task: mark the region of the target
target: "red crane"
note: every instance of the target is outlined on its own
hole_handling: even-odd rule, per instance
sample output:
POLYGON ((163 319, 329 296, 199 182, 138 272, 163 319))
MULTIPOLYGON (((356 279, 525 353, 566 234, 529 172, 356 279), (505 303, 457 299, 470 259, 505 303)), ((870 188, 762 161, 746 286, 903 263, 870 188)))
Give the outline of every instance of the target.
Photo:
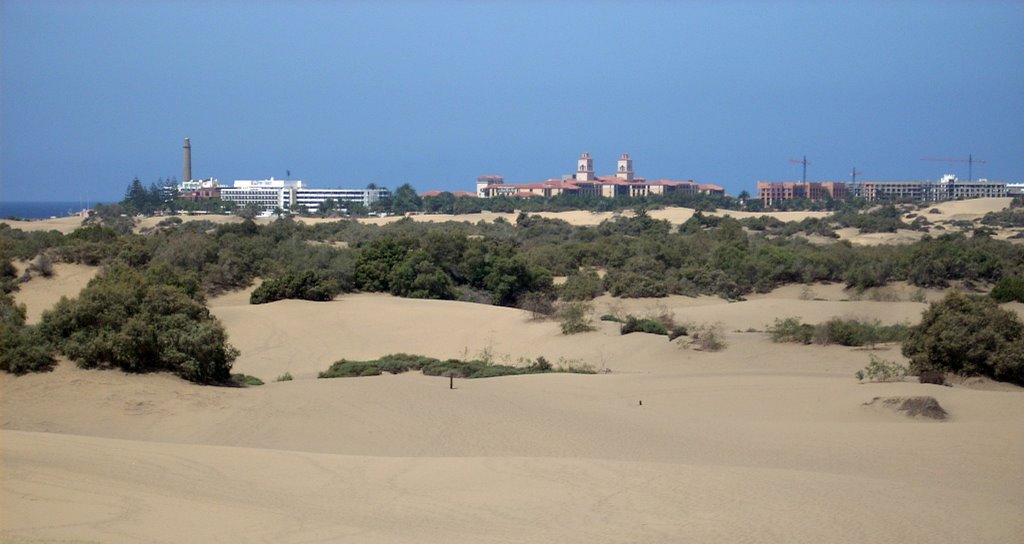
POLYGON ((969 181, 973 181, 973 163, 979 163, 984 164, 988 161, 980 159, 973 159, 973 155, 969 154, 968 159, 946 158, 938 158, 930 157, 920 159, 926 161, 949 162, 967 162, 969 166, 969 181))
POLYGON ((812 164, 806 159, 806 156, 803 156, 803 160, 789 159, 789 162, 797 164, 803 164, 803 171, 802 182, 806 184, 806 169, 808 164, 812 164))

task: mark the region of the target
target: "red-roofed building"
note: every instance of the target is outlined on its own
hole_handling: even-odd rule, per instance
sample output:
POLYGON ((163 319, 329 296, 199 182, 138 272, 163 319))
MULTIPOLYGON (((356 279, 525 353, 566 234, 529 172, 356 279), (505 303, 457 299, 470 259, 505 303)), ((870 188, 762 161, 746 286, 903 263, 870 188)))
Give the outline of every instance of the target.
POLYGON ((634 175, 632 158, 624 152, 618 160, 615 176, 598 176, 594 174, 593 160, 588 152, 583 152, 577 162, 576 170, 573 175, 537 183, 519 184, 507 184, 501 176, 487 175, 478 177, 476 186, 477 190, 476 195, 482 198, 491 198, 504 195, 518 197, 549 197, 565 194, 594 195, 609 198, 622 196, 639 197, 666 194, 679 191, 692 193, 715 194, 724 195, 724 189, 720 186, 708 184, 698 184, 692 181, 680 181, 661 179, 650 181, 634 175))

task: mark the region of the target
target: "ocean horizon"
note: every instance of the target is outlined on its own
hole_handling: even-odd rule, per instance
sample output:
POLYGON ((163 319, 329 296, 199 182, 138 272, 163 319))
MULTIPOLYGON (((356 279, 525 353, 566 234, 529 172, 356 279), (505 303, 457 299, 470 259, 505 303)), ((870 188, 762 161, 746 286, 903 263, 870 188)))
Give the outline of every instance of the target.
POLYGON ((63 217, 76 214, 84 209, 90 209, 100 203, 96 202, 68 201, 30 201, 14 202, 0 201, 0 218, 9 219, 13 218, 20 219, 45 219, 53 217, 63 217))

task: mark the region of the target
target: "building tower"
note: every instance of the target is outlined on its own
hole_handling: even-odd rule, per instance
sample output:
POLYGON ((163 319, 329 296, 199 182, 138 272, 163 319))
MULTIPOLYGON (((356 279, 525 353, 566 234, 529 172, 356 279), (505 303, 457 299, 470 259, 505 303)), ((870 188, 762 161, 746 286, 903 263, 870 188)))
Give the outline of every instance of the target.
POLYGON ((617 162, 616 177, 623 180, 629 181, 633 180, 634 176, 632 161, 628 153, 623 153, 617 162))
POLYGON ((183 175, 182 184, 192 180, 191 171, 191 151, 190 140, 187 136, 184 140, 183 153, 183 175))
POLYGON ((589 152, 583 152, 578 160, 578 165, 575 174, 575 181, 591 181, 595 179, 593 165, 593 160, 590 156, 589 152))

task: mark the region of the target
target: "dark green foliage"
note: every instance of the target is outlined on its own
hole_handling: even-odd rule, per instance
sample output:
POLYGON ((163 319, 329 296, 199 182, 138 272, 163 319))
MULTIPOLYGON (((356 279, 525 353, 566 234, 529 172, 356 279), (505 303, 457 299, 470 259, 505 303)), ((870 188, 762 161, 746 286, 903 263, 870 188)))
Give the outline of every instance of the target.
POLYGON ((62 298, 53 310, 44 313, 41 329, 47 339, 55 344, 59 350, 83 368, 114 367, 131 372, 170 371, 188 380, 203 383, 223 383, 229 379, 231 366, 238 353, 227 341, 225 330, 203 305, 198 293, 190 294, 175 281, 167 281, 156 272, 143 273, 123 265, 113 265, 94 278, 75 300, 62 298))
POLYGON ((1024 208, 1015 207, 988 213, 981 219, 981 223, 992 226, 1015 228, 1024 227, 1024 208))
POLYGON ((342 360, 335 363, 326 371, 319 373, 318 378, 358 377, 379 375, 385 372, 395 374, 418 370, 428 376, 453 376, 463 378, 480 378, 553 372, 594 373, 584 367, 574 367, 566 369, 553 367, 545 358, 540 357, 528 366, 516 367, 477 360, 462 361, 453 359, 441 360, 423 356, 399 353, 388 355, 376 360, 366 361, 356 361, 342 360))
POLYGON ((589 270, 588 271, 576 272, 568 276, 565 283, 558 287, 558 295, 565 300, 591 300, 604 293, 603 281, 596 272, 589 270))
POLYGON ((849 319, 833 318, 816 326, 814 333, 814 342, 825 345, 834 344, 846 346, 872 346, 878 343, 895 342, 904 340, 909 335, 909 326, 904 324, 884 325, 877 321, 866 321, 858 319, 849 319))
POLYGON ((1014 276, 1001 279, 990 292, 990 296, 996 301, 1001 303, 1014 301, 1019 302, 1024 302, 1024 277, 1020 276, 1014 276))
POLYGON ((895 232, 899 229, 906 229, 910 227, 901 220, 901 213, 894 205, 886 204, 876 209, 862 213, 851 211, 846 211, 833 215, 832 220, 843 227, 857 227, 861 233, 895 232))
POLYGON ((776 319, 773 325, 767 329, 774 342, 790 342, 807 344, 816 343, 824 345, 835 344, 846 346, 872 346, 879 343, 903 341, 909 335, 909 326, 904 324, 883 325, 876 320, 869 321, 852 318, 833 318, 817 325, 801 323, 799 318, 776 319))
POLYGON ((327 301, 332 299, 337 291, 334 285, 314 271, 308 270, 304 272, 288 274, 280 278, 269 279, 256 288, 250 296, 250 304, 260 304, 285 299, 297 299, 315 301, 327 301))
POLYGON ((53 349, 49 343, 39 332, 37 327, 25 325, 25 305, 18 305, 10 295, 0 292, 0 370, 14 374, 51 370, 54 364, 53 349))
POLYGON ((990 298, 964 295, 953 291, 939 302, 932 303, 922 316, 921 322, 912 328, 902 347, 903 354, 910 359, 912 371, 933 370, 963 374, 988 376, 998 380, 1024 385, 1024 323, 1012 312, 1002 309, 990 298))
POLYGON ((626 321, 621 325, 620 333, 623 335, 635 332, 641 332, 669 336, 669 330, 660 322, 654 319, 648 318, 640 318, 633 316, 627 316, 626 321))

